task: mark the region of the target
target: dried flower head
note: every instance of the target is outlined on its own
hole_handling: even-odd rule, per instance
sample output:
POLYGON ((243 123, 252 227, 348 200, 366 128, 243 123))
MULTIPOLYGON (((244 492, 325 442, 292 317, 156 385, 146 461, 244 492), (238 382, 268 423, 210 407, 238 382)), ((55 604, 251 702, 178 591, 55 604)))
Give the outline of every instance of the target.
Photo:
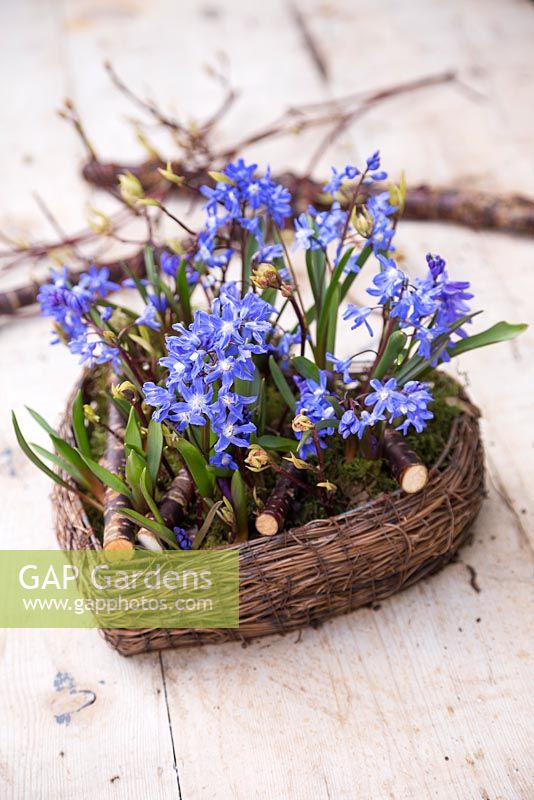
POLYGON ((250 445, 248 454, 244 461, 250 471, 259 472, 267 468, 271 464, 271 459, 268 453, 260 446, 256 444, 250 445))
POLYGON ((314 424, 310 418, 306 414, 304 408, 301 412, 296 415, 292 421, 291 426, 294 432, 305 432, 313 429, 314 424))

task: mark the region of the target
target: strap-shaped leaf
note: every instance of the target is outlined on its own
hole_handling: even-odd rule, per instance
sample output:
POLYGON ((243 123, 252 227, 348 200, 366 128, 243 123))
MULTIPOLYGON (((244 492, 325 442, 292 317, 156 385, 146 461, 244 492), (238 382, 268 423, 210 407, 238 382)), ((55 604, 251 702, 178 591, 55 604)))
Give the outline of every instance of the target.
POLYGON ((298 441, 281 436, 266 435, 258 438, 257 443, 259 445, 264 449, 284 452, 295 452, 298 446, 298 441))
POLYGON ((183 438, 179 438, 176 443, 177 448, 185 462, 188 469, 202 497, 207 498, 213 497, 215 490, 215 482, 213 474, 209 469, 206 460, 200 451, 190 442, 183 438))
POLYGON ((392 333, 389 338, 383 354, 378 363, 373 373, 373 377, 381 380, 394 363, 406 345, 407 337, 403 332, 397 330, 392 333))
POLYGON ((57 432, 37 411, 27 406, 25 407, 35 421, 50 435, 57 435, 57 432))
POLYGON ((83 399, 83 395, 81 389, 77 392, 72 409, 72 425, 75 439, 80 452, 87 456, 92 456, 88 433, 85 423, 85 419, 83 399))
POLYGON ((142 457, 134 449, 130 449, 126 459, 125 470, 125 476, 130 489, 130 494, 133 499, 135 506, 143 510, 145 506, 144 499, 140 486, 140 481, 142 473, 146 466, 144 456, 142 457))
POLYGON ((96 477, 104 484, 108 486, 115 491, 124 495, 129 498, 131 498, 131 494, 127 485, 117 476, 87 456, 82 456, 86 464, 96 477))
POLYGON ((501 321, 486 330, 460 340, 449 349, 449 353, 451 357, 455 356, 468 351, 493 344, 514 339, 527 329, 528 325, 524 323, 512 324, 501 321))
POLYGON ((321 307, 324 290, 325 278, 325 253, 320 249, 314 250, 310 249, 306 251, 306 265, 308 276, 316 307, 321 307))
POLYGON ((18 443, 21 449, 31 462, 36 466, 53 481, 66 488, 72 491, 72 487, 62 479, 51 469, 43 462, 39 459, 33 451, 23 435, 14 412, 12 412, 12 422, 17 440, 18 443))
POLYGON ((182 312, 182 320, 184 325, 189 325, 192 320, 192 314, 190 298, 190 294, 191 290, 187 281, 186 264, 185 260, 183 258, 177 272, 177 284, 182 312))
POLYGON ((146 468, 142 470, 139 482, 140 488, 143 496, 150 510, 154 517, 160 524, 164 524, 164 521, 152 495, 152 486, 150 482, 150 478, 146 468))
POLYGON ((320 383, 320 377, 319 370, 315 363, 303 356, 296 356, 291 359, 292 364, 296 370, 303 378, 315 381, 316 383, 320 383))
POLYGON ((157 422, 153 419, 151 419, 148 427, 147 438, 146 459, 149 477, 155 486, 160 466, 164 440, 162 427, 161 423, 157 422))
POLYGON ((194 550, 199 549, 205 537, 206 536, 218 510, 222 506, 222 501, 218 501, 212 505, 201 527, 193 540, 192 549, 194 550))
POLYGON ((246 541, 248 537, 248 501, 246 485, 240 472, 237 470, 232 474, 231 485, 232 506, 234 510, 234 514, 236 522, 236 541, 246 541))
POLYGON ((79 485, 85 489, 89 489, 90 488, 84 476, 75 466, 56 454, 49 451, 37 444, 32 442, 30 446, 38 453, 57 467, 71 476, 79 485))
POLYGON ((296 401, 294 396, 292 393, 288 383, 279 366, 272 355, 269 358, 269 368, 274 381, 281 395, 289 409, 294 413, 296 408, 296 401))
POLYGON ((155 533, 169 545, 173 549, 180 549, 175 539, 173 532, 168 528, 155 520, 146 517, 132 509, 122 508, 118 508, 115 513, 126 517, 137 523, 141 527, 147 528, 155 533))
POLYGON ((124 436, 124 445, 141 452, 143 447, 137 414, 133 406, 131 406, 130 409, 127 423, 124 436))

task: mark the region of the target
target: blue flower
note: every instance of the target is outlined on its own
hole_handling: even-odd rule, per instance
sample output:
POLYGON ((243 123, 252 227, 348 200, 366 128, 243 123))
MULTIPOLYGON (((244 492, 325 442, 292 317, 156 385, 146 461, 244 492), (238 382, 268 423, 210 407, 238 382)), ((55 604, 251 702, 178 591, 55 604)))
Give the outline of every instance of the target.
POLYGON ((247 422, 241 423, 237 420, 232 419, 233 415, 229 415, 225 420, 219 421, 213 423, 213 429, 218 435, 218 439, 214 447, 216 453, 224 452, 231 444, 244 448, 248 447, 250 440, 250 435, 256 431, 256 427, 253 423, 247 422))
POLYGON ((393 240, 395 233, 395 229, 391 217, 395 214, 397 209, 391 205, 388 191, 376 194, 371 194, 366 203, 366 207, 372 219, 373 224, 371 233, 368 240, 372 247, 375 255, 393 250, 393 240))
POLYGON ((376 150, 366 161, 367 165, 367 170, 372 171, 378 170, 380 167, 380 150, 376 150))
POLYGON ((88 271, 80 276, 79 284, 83 289, 88 289, 94 298, 99 297, 103 298, 112 292, 117 290, 119 286, 116 282, 109 280, 110 271, 107 267, 98 268, 92 264, 88 271))
POLYGON ((135 324, 141 326, 149 327, 154 330, 160 330, 162 326, 158 318, 157 320, 158 311, 151 301, 145 307, 141 315, 135 319, 135 324))
POLYGON ((373 336, 373 331, 370 324, 367 319, 372 312, 371 307, 358 307, 353 304, 348 304, 346 309, 343 314, 343 320, 353 320, 351 328, 352 330, 357 329, 360 325, 364 324, 366 327, 370 336, 373 336))
POLYGON ((163 272, 167 275, 171 277, 176 278, 180 262, 179 256, 168 251, 164 250, 160 256, 160 267, 163 272))
POLYGON ((352 356, 344 360, 336 358, 333 354, 328 352, 326 355, 332 366, 333 371, 342 374, 343 380, 346 385, 354 382, 354 378, 350 375, 350 369, 352 362, 352 356))
POLYGON ((384 383, 381 380, 375 379, 370 380, 370 385, 375 391, 367 395, 365 399, 365 404, 374 406, 373 412, 377 415, 381 414, 386 410, 391 413, 394 413, 401 396, 397 390, 397 382, 395 378, 391 378, 384 383))
POLYGON ((339 173, 335 167, 331 167, 331 177, 329 182, 323 187, 323 191, 328 194, 334 195, 340 190, 344 181, 350 181, 355 179, 360 173, 357 167, 348 165, 339 173))
POLYGON ((359 432, 360 426, 360 421, 353 410, 347 410, 342 416, 339 424, 338 431, 344 440, 350 435, 355 435, 359 432))
POLYGON ((86 329, 76 337, 71 339, 69 343, 69 349, 71 353, 80 356, 80 364, 87 368, 91 368, 96 364, 111 363, 114 370, 118 373, 121 363, 119 349, 106 343, 97 332, 86 329))
POLYGON ((253 261, 260 263, 272 263, 275 259, 283 258, 284 254, 283 248, 281 244, 276 244, 272 245, 263 245, 257 250, 253 257, 253 261))
POLYGON ((294 222, 295 228, 295 247, 299 246, 305 249, 310 249, 315 238, 315 232, 308 215, 303 212, 299 216, 294 222))
POLYGON ((145 400, 148 404, 153 406, 157 409, 153 414, 153 419, 157 422, 161 422, 168 417, 171 409, 174 405, 176 401, 175 395, 167 389, 159 386, 153 382, 145 382, 143 386, 143 391, 145 400))
POLYGON ((399 294, 407 279, 405 273, 398 268, 394 260, 378 253, 377 258, 381 265, 382 269, 373 279, 374 288, 367 289, 368 294, 377 297, 380 304, 385 303, 399 294))
POLYGON ((174 527, 173 530, 178 546, 183 550, 191 550, 192 546, 192 540, 184 529, 180 527, 174 527))
POLYGON ((238 470, 238 465, 232 457, 229 452, 218 452, 213 455, 210 459, 210 464, 216 467, 223 469, 238 470))

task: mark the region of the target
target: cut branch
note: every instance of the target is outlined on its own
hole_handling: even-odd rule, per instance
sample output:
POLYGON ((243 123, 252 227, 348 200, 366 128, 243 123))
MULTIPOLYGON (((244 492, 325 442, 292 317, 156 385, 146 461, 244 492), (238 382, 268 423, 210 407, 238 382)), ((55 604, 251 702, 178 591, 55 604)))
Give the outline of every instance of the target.
MULTIPOLYGON (((49 277, 39 281, 35 281, 27 285, 4 292, 0 292, 0 314, 8 315, 16 313, 19 309, 35 304, 41 286, 49 282, 49 277)), ((130 257, 106 264, 96 264, 97 267, 106 266, 110 273, 110 280, 119 281, 128 276, 124 268, 125 264, 131 272, 138 276, 144 275, 144 250, 141 251, 130 257)), ((70 270, 68 277, 72 284, 76 284, 79 278, 79 273, 70 270)))
MULTIPOLYGON (((163 497, 159 506, 159 511, 165 525, 172 530, 176 526, 183 522, 193 496, 194 487, 193 482, 187 470, 182 469, 172 482, 168 490, 163 497)), ((147 549, 157 551, 163 550, 157 535, 146 528, 141 528, 137 534, 137 539, 141 545, 147 549)), ((152 519, 152 515, 147 515, 152 519)))
POLYGON ((422 490, 428 482, 428 470, 416 453, 410 449, 403 436, 393 428, 385 428, 382 439, 382 457, 389 463, 392 473, 402 490, 409 494, 416 493, 422 490))
MULTIPOLYGON (((256 529, 261 535, 270 536, 279 532, 283 527, 287 514, 296 494, 296 487, 289 474, 287 476, 283 475, 277 482, 262 511, 256 519, 255 525, 256 529)), ((293 474, 297 470, 293 467, 288 467, 287 472, 293 474)))
MULTIPOLYGON (((525 235, 534 235, 534 199, 518 195, 498 194, 473 190, 468 187, 456 189, 421 184, 407 189, 405 207, 403 217, 412 220, 449 222, 476 229, 485 229, 525 235)), ((81 170, 86 181, 105 189, 116 187, 119 174, 128 170, 139 179, 147 192, 162 184, 162 179, 157 170, 166 166, 152 159, 134 167, 123 165, 88 161, 81 170)), ((291 191, 293 198, 293 210, 296 215, 312 204, 328 207, 327 199, 322 190, 323 184, 308 177, 288 172, 273 178, 291 191)), ((183 165, 177 162, 171 165, 174 172, 184 176, 191 187, 195 188, 210 180, 207 170, 201 169, 190 171, 185 175, 183 165)), ((386 184, 377 184, 372 187, 374 193, 387 190, 386 184)))
MULTIPOLYGON (((118 551, 133 552, 135 536, 135 524, 120 514, 121 509, 130 507, 131 503, 128 497, 106 486, 104 501, 104 522, 103 549, 109 551, 118 551)), ((107 437, 105 457, 105 468, 116 475, 124 472, 125 463, 124 444, 111 434, 107 437)), ((124 435, 124 423, 115 405, 110 402, 108 426, 122 439, 124 435)))

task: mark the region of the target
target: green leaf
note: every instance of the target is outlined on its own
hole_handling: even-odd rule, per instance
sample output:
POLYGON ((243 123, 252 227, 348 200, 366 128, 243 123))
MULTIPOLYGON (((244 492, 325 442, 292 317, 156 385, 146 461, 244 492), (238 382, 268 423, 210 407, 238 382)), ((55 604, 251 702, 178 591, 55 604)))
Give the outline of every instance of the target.
POLYGON ((401 331, 396 330, 392 333, 389 338, 384 352, 377 365, 373 373, 373 378, 382 379, 395 362, 407 343, 407 336, 401 331))
POLYGON ((326 270, 325 269, 325 255, 323 251, 319 249, 315 250, 310 249, 306 251, 306 266, 310 285, 313 295, 316 307, 321 307, 324 288, 326 270))
POLYGON ((254 368, 254 376, 253 380, 246 380, 239 378, 234 379, 234 389, 237 394, 247 397, 257 397, 259 394, 261 383, 261 377, 257 365, 254 368))
POLYGON ((274 306, 277 296, 277 290, 273 288, 268 287, 262 291, 261 299, 270 304, 274 306))
POLYGON ((121 508, 116 511, 117 514, 126 517, 137 523, 141 527, 147 528, 157 534, 162 539, 172 548, 177 550, 180 549, 176 542, 173 532, 168 528, 155 520, 146 517, 132 509, 121 508))
POLYGON ((72 422, 75 439, 80 452, 87 456, 92 456, 88 433, 85 423, 85 418, 83 405, 83 395, 81 389, 77 392, 72 409, 72 422))
POLYGON ((257 434, 261 436, 265 428, 267 420, 267 403, 266 382, 266 378, 261 379, 260 389, 256 406, 256 418, 257 434))
POLYGON ((72 487, 62 479, 51 469, 37 457, 24 437, 22 433, 14 412, 12 412, 12 422, 17 440, 20 447, 29 460, 51 479, 60 485, 72 491, 72 487))
POLYGON ((142 452, 143 445, 142 444, 142 439, 139 427, 139 422, 136 411, 132 405, 130 409, 124 436, 124 445, 135 449, 139 452, 142 452))
POLYGON ((332 319, 337 319, 338 306, 340 299, 340 294, 338 290, 339 283, 346 265, 349 260, 354 248, 350 247, 343 255, 332 273, 325 295, 318 319, 317 328, 316 346, 315 350, 316 362, 320 368, 324 368, 325 364, 325 356, 327 348, 327 344, 329 327, 332 323, 332 319), (332 313, 333 308, 335 312, 334 316, 332 313))
POLYGON ((156 356, 156 352, 154 348, 151 343, 141 336, 129 332, 128 338, 138 344, 141 348, 147 352, 149 356, 154 357, 156 356))
POLYGON ((179 294, 183 317, 182 320, 184 325, 187 326, 192 322, 192 315, 190 297, 190 288, 187 280, 186 263, 184 259, 181 260, 177 275, 177 286, 179 294))
POLYGON ((237 470, 232 474, 231 485, 231 490, 232 502, 236 523, 236 541, 246 541, 248 538, 248 501, 246 485, 240 472, 237 470))
POLYGON ((48 434, 57 436, 57 431, 49 425, 45 419, 37 412, 30 407, 26 406, 27 410, 33 418, 48 434))
MULTIPOLYGON (((143 300, 147 303, 148 299, 147 291, 145 287, 142 283, 138 276, 134 273, 128 265, 124 260, 122 263, 122 268, 129 278, 133 281, 136 288, 143 300)), ((137 318, 138 314, 134 317, 137 318)))
POLYGON ((157 422, 153 419, 151 419, 148 426, 147 441, 146 457, 148 473, 153 484, 155 484, 158 476, 163 447, 163 432, 161 423, 157 422))
POLYGON ((75 448, 55 434, 50 434, 50 437, 57 453, 65 460, 73 465, 78 470, 86 476, 86 480, 89 479, 89 482, 94 479, 81 454, 75 448))
POLYGON ((303 356, 296 356, 291 359, 292 364, 296 370, 303 378, 315 381, 316 383, 320 383, 320 376, 318 367, 310 360, 303 356))
POLYGON ((146 273, 147 277, 149 281, 155 288, 159 286, 160 282, 159 276, 155 266, 154 253, 153 248, 148 244, 144 249, 144 257, 146 273))
POLYGON ((201 527, 194 538, 191 549, 194 550, 199 549, 210 527, 218 510, 222 506, 222 501, 218 501, 212 505, 201 527))
POLYGON ((72 477, 82 488, 86 489, 90 488, 83 474, 71 463, 70 463, 56 454, 49 451, 35 443, 31 443, 31 446, 35 451, 72 477))
POLYGON ((325 351, 333 353, 335 352, 336 340, 337 324, 339 312, 340 300, 339 301, 340 293, 340 288, 338 285, 335 290, 333 301, 330 308, 330 316, 328 321, 325 351))
POLYGON ((431 352, 431 358, 427 359, 422 356, 415 355, 403 364, 399 370, 395 373, 395 377, 399 385, 404 385, 408 380, 412 380, 429 367, 432 361, 440 355, 448 346, 451 334, 456 330, 460 328, 468 321, 483 312, 481 310, 467 315, 457 320, 450 328, 448 332, 437 338, 433 344, 431 352))
POLYGON ((253 255, 257 252, 259 246, 256 237, 248 234, 245 249, 243 270, 242 274, 243 284, 243 291, 245 291, 251 286, 252 264, 253 255))
POLYGON ((145 467, 142 471, 139 482, 140 488, 143 496, 150 510, 154 517, 160 524, 165 524, 156 503, 152 496, 152 487, 149 475, 145 467))
POLYGON ((298 442, 295 440, 280 436, 270 435, 266 435, 258 438, 257 442, 263 449, 286 452, 295 452, 298 446, 298 442))
POLYGON ((456 343, 448 350, 451 357, 478 348, 505 341, 514 339, 527 329, 528 325, 524 323, 518 324, 512 324, 502 321, 493 326, 477 334, 462 339, 456 343))
POLYGON ((269 366, 272 377, 282 397, 293 414, 295 413, 296 405, 296 401, 287 382, 287 381, 280 368, 272 355, 269 358, 269 366))
POLYGON ((202 454, 192 443, 183 438, 179 438, 176 443, 177 448, 185 462, 188 469, 200 493, 203 498, 212 498, 215 492, 215 482, 213 474, 208 468, 207 463, 202 454))
POLYGON ((146 466, 145 460, 133 449, 130 450, 126 459, 125 474, 130 489, 130 493, 136 506, 140 508, 144 508, 144 500, 140 485, 140 481, 142 473, 146 466))
POLYGON ((127 485, 117 476, 87 456, 81 456, 93 474, 104 484, 115 491, 122 494, 131 499, 131 494, 127 485))

